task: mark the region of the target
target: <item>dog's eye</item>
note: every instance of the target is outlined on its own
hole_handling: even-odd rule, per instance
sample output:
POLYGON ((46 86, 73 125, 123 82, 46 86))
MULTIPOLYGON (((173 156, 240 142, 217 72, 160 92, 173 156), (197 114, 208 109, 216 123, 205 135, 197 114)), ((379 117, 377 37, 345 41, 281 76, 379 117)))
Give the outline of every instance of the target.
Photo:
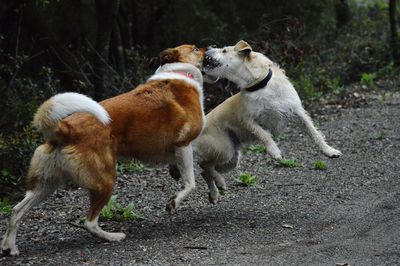
POLYGON ((198 52, 199 50, 200 49, 196 47, 192 50, 195 52, 198 52))
POLYGON ((227 52, 225 48, 224 50, 223 48, 222 53, 226 53, 227 52))

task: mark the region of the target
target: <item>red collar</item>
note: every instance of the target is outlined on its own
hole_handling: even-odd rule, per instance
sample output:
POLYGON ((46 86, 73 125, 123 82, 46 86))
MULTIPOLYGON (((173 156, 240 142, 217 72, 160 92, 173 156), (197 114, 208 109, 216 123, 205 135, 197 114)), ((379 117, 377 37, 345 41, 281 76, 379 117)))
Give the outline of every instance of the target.
POLYGON ((175 71, 173 72, 187 77, 191 79, 194 79, 193 75, 191 73, 182 71, 175 71))

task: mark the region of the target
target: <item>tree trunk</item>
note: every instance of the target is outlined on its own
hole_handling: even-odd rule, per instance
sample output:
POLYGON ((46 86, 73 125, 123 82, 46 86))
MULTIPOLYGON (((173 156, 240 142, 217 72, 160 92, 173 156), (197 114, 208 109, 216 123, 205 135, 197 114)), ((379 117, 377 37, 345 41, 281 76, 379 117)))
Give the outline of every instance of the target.
POLYGON ((94 91, 93 95, 96 100, 100 100, 103 96, 107 86, 106 81, 107 71, 109 67, 108 62, 111 33, 118 13, 119 8, 120 0, 95 0, 96 8, 97 32, 96 39, 94 63, 95 75, 93 85, 94 83, 94 91))
POLYGON ((397 31, 396 14, 396 0, 390 0, 389 3, 389 15, 390 21, 391 39, 392 55, 394 63, 396 66, 400 66, 400 53, 399 48, 400 50, 399 44, 397 31))
POLYGON ((114 26, 114 28, 112 32, 112 41, 114 45, 114 49, 115 49, 114 53, 116 60, 117 69, 119 73, 123 75, 126 72, 125 63, 124 49, 122 41, 121 32, 120 28, 118 23, 116 22, 114 26))
POLYGON ((336 0, 335 6, 336 20, 337 28, 341 28, 350 22, 351 18, 351 14, 349 6, 347 0, 336 0))

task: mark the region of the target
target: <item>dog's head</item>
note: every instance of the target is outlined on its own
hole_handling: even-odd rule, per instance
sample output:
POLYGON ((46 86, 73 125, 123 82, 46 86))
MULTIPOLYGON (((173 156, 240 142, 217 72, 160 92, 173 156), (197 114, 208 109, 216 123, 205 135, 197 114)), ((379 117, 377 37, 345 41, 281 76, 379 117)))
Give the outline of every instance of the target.
POLYGON ((193 65, 200 69, 201 69, 203 60, 205 55, 205 48, 198 48, 194 45, 189 45, 185 44, 174 48, 169 48, 165 50, 160 53, 160 66, 169 63, 188 63, 193 65))
POLYGON ((273 64, 268 58, 260 53, 254 52, 249 44, 241 39, 235 46, 229 46, 221 48, 208 48, 206 51, 203 63, 203 70, 206 75, 217 77, 225 78, 237 84, 240 88, 244 88, 250 84, 265 77, 268 72, 268 67, 273 64))

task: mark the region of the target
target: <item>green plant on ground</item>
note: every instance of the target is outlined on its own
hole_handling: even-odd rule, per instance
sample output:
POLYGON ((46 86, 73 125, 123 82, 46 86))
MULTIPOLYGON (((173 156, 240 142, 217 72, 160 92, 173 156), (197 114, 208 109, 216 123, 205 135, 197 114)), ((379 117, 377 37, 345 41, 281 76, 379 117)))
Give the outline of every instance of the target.
POLYGON ((127 220, 136 220, 143 219, 143 216, 140 215, 135 212, 133 203, 129 203, 126 207, 124 207, 116 201, 117 197, 117 195, 113 195, 107 204, 102 210, 100 216, 101 219, 108 220, 122 221, 127 220))
POLYGON ((314 162, 314 169, 319 170, 326 170, 327 168, 327 163, 325 161, 321 160, 318 160, 314 162))
POLYGON ((360 83, 361 81, 361 84, 371 87, 374 86, 374 80, 376 77, 376 73, 362 73, 360 83))
POLYGON ((288 139, 288 135, 284 133, 282 133, 278 135, 277 138, 278 141, 283 141, 288 139))
POLYGON ((340 76, 338 76, 333 79, 328 81, 328 85, 327 85, 329 90, 333 92, 333 93, 337 95, 338 94, 343 91, 343 82, 341 80, 340 76))
POLYGON ((133 172, 144 172, 150 169, 145 165, 144 164, 134 160, 119 160, 117 163, 117 173, 119 174, 133 172))
POLYGON ((247 173, 241 173, 237 179, 238 182, 243 185, 248 186, 255 186, 258 182, 258 177, 246 172, 247 173))
POLYGON ((4 213, 6 214, 11 213, 12 209, 11 205, 10 205, 8 197, 4 197, 4 198, 0 200, 0 213, 4 213))
POLYGON ((294 159, 281 159, 283 160, 279 160, 278 162, 280 166, 285 167, 292 168, 296 167, 300 167, 302 165, 294 159))
POLYGON ((227 190, 221 189, 219 187, 218 191, 219 189, 219 194, 222 196, 226 196, 228 194, 227 190))
POLYGON ((311 78, 301 75, 303 76, 300 76, 299 80, 294 80, 293 83, 296 89, 302 97, 302 98, 307 99, 313 99, 318 97, 321 96, 321 93, 317 91, 312 82, 311 78))
POLYGON ((386 133, 388 132, 382 131, 380 132, 379 133, 377 137, 378 140, 385 140, 386 139, 388 134, 386 133))
POLYGON ((246 148, 246 152, 248 153, 257 154, 265 154, 267 151, 266 147, 262 145, 250 145, 250 146, 246 148))

